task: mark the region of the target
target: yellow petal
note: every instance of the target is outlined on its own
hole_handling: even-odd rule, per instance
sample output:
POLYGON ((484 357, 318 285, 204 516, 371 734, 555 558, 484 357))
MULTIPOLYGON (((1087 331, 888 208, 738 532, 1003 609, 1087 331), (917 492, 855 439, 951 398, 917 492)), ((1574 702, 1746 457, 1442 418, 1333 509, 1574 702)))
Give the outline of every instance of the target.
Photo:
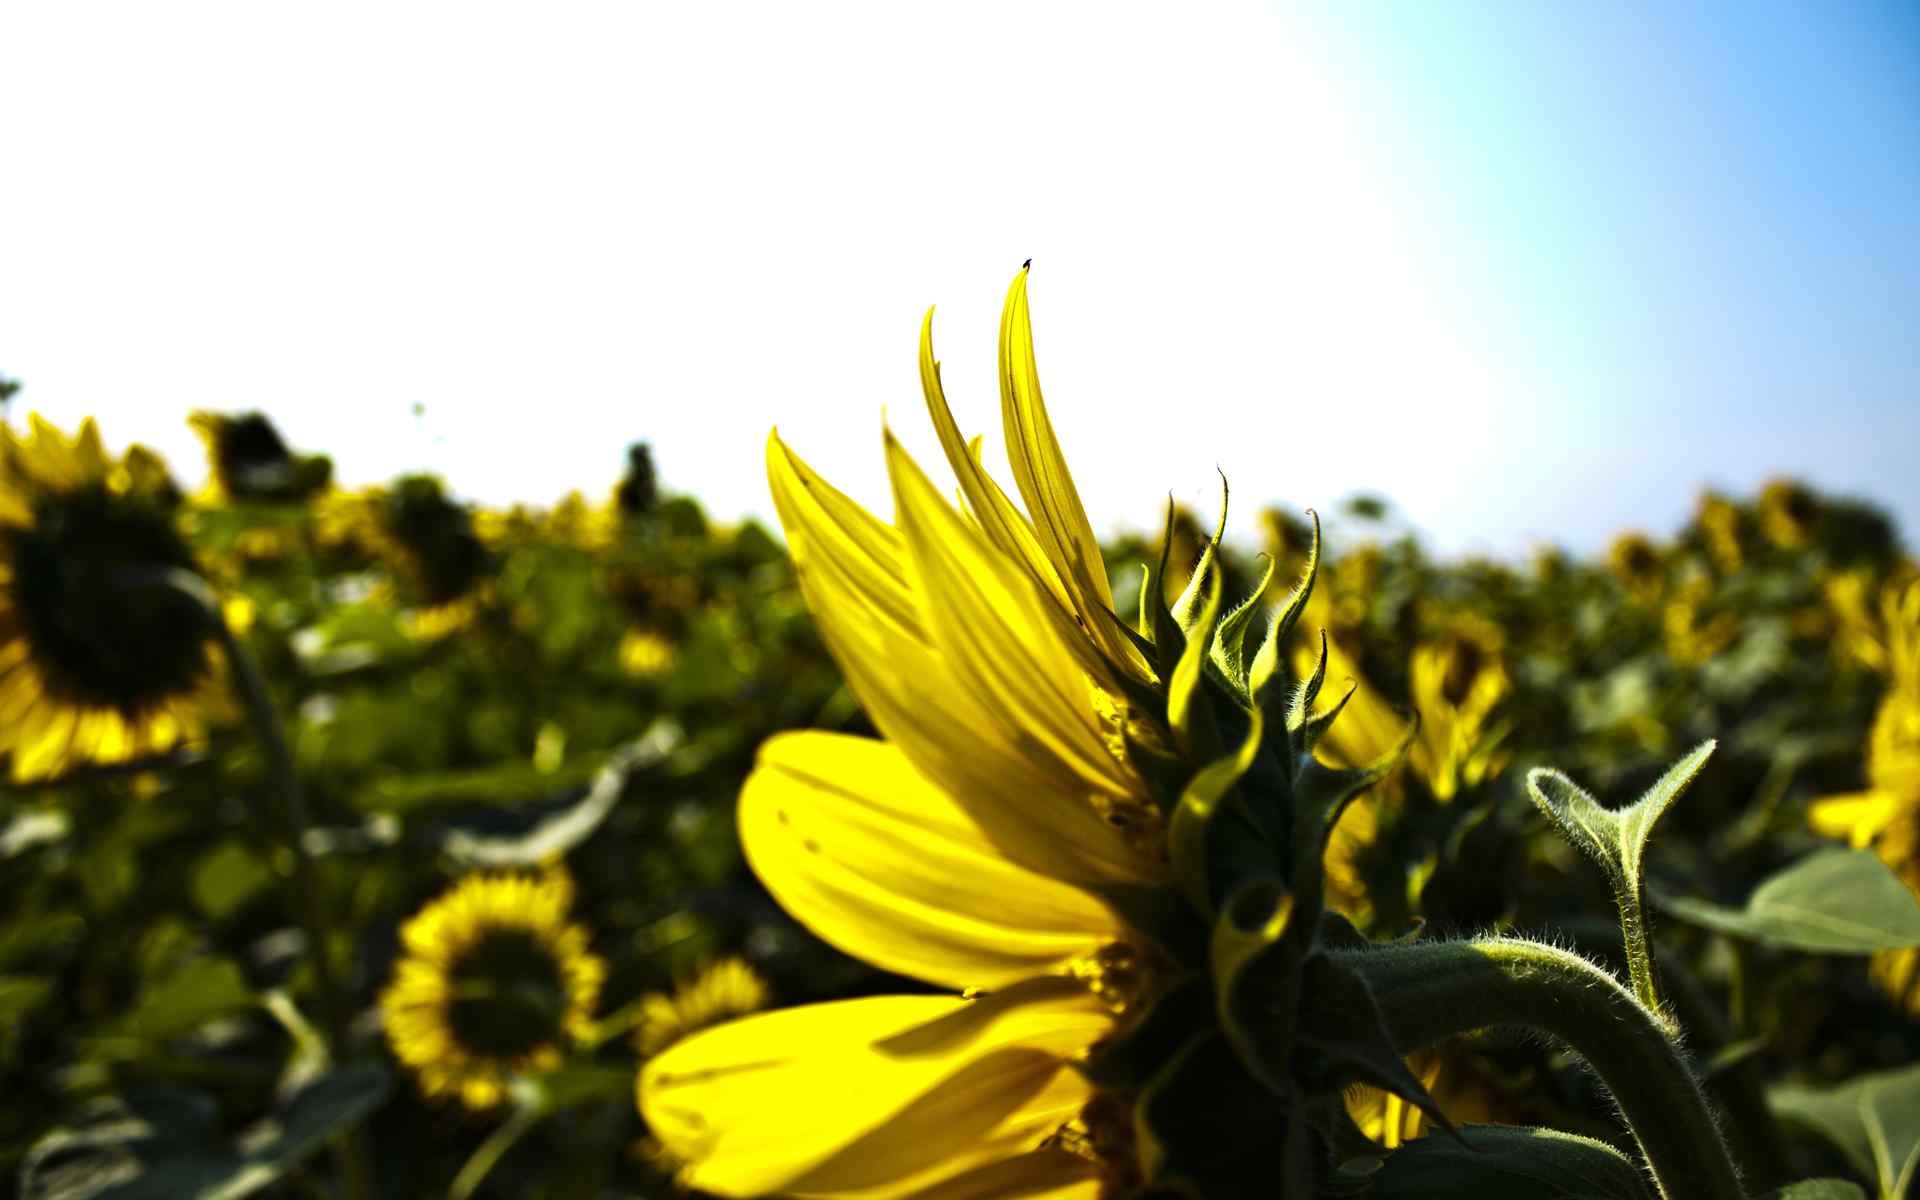
POLYGON ((1093 703, 1092 684, 1066 645, 1062 629, 1033 584, 950 507, 890 434, 886 449, 899 522, 907 541, 925 626, 937 649, 944 697, 919 713, 918 729, 935 738, 963 736, 948 752, 924 762, 908 739, 881 725, 928 777, 968 806, 987 833, 1023 864, 1070 881, 1087 879, 1084 873, 1064 874, 1029 858, 1030 838, 1016 832, 1025 827, 1041 837, 1062 838, 1082 858, 1099 865, 1099 878, 1151 879, 1157 873, 1096 810, 1091 797, 1131 800, 1144 795, 1144 786, 1110 750, 1093 703), (974 805, 990 802, 992 814, 974 805))
POLYGON ((646 1065, 639 1080, 640 1109, 654 1135, 686 1166, 686 1185, 726 1196, 917 1191, 1030 1149, 1079 1112, 1091 1090, 1066 1061, 1110 1029, 1110 1017, 1089 998, 1050 997, 1006 1006, 929 1053, 907 1053, 883 1043, 906 1039, 981 1002, 934 996, 882 996, 778 1011, 719 1026, 678 1043, 646 1065))
POLYGON ((1902 806, 1898 795, 1882 791, 1866 791, 1857 793, 1839 794, 1819 799, 1812 804, 1808 813, 1809 824, 1817 832, 1829 837, 1848 839, 1855 848, 1866 848, 1897 817, 1902 806))
POLYGON ((831 596, 856 598, 904 634, 921 639, 915 602, 907 581, 904 548, 898 533, 872 516, 820 476, 786 446, 775 431, 769 434, 767 457, 770 487, 779 517, 790 538, 797 567, 804 572, 822 574, 831 596))
POLYGON ((1091 634, 1104 640, 1124 643, 1113 623, 1099 615, 1113 606, 1103 558, 1067 466, 1045 406, 1038 379, 1026 294, 1027 271, 1023 269, 1011 284, 1004 307, 1000 335, 1002 414, 1007 447, 1016 482, 1030 512, 1039 540, 1070 589, 1091 634))
POLYGON ((932 308, 923 321, 920 346, 920 370, 927 407, 947 458, 970 511, 993 544, 1019 564, 1046 593, 1067 612, 1078 618, 1078 605, 1036 537, 1034 529, 985 470, 979 457, 980 441, 978 437, 969 442, 960 431, 947 403, 932 345, 932 308))
POLYGON ((1062 967, 1116 939, 1120 928, 1107 910, 1085 892, 1014 865, 988 839, 968 813, 917 773, 896 747, 870 739, 816 732, 784 734, 766 742, 740 798, 739 833, 752 869, 786 910, 835 947, 889 970, 959 989, 999 986, 1062 967))

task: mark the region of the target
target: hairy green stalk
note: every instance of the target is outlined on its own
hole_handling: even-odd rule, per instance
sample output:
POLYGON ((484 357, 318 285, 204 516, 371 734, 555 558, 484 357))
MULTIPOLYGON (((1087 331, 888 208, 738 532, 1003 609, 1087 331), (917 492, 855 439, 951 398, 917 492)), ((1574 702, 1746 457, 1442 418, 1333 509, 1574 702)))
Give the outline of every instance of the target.
POLYGON ((1716 1122, 1685 1059, 1660 1020, 1611 975, 1578 955, 1541 943, 1508 937, 1451 942, 1416 943, 1337 952, 1337 957, 1365 978, 1401 1051, 1412 1051, 1455 1035, 1495 1026, 1523 1026, 1555 1036, 1583 1056, 1609 1088, 1639 1145, 1661 1194, 1669 1200, 1744 1200, 1744 1192, 1716 1122))

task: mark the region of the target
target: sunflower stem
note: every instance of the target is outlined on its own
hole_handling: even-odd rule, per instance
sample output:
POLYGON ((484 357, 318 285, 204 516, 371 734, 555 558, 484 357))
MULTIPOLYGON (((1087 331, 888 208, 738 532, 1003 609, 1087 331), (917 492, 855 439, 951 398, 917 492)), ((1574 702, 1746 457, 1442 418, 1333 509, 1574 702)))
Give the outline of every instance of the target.
MULTIPOLYGON (((294 904, 312 946, 316 980, 326 1024, 326 1042, 331 1058, 344 1043, 351 1014, 347 997, 334 970, 329 948, 325 911, 317 871, 304 843, 309 817, 282 720, 258 664, 226 619, 223 607, 204 579, 189 571, 175 568, 153 573, 137 573, 128 578, 129 585, 166 587, 193 600, 201 609, 236 678, 252 731, 266 754, 272 791, 276 794, 284 841, 293 865, 294 904)), ((374 1194, 370 1169, 360 1129, 352 1125, 333 1140, 333 1154, 347 1195, 354 1200, 371 1200, 374 1194)))
POLYGON ((1661 1020, 1610 974, 1576 954, 1542 943, 1508 937, 1421 943, 1335 952, 1336 957, 1366 978, 1401 1052, 1410 1052, 1455 1035, 1495 1026, 1525 1026, 1553 1035, 1582 1055, 1612 1092, 1663 1196, 1671 1200, 1742 1200, 1744 1193, 1717 1123, 1685 1058, 1661 1020))
POLYGON ((503 1156, 547 1115, 547 1104, 536 1100, 518 1106, 509 1119, 489 1135, 464 1164, 449 1187, 449 1200, 468 1200, 503 1156))

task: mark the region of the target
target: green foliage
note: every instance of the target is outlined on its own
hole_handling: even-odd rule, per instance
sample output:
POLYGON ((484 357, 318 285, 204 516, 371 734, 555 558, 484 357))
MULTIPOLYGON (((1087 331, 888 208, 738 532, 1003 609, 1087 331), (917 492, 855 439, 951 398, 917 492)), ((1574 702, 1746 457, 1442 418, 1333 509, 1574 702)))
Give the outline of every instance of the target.
POLYGON ((1920 902, 1873 853, 1827 848, 1761 882, 1743 908, 1730 908, 1687 897, 1661 897, 1660 906, 1678 917, 1721 932, 1783 948, 1820 953, 1855 954, 1920 946, 1920 902))

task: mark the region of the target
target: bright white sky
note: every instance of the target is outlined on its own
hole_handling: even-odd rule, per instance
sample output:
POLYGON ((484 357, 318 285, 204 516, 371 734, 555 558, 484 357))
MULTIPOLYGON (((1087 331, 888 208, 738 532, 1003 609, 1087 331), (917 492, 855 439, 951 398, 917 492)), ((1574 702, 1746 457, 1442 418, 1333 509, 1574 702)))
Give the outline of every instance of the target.
POLYGON ((1245 501, 1328 507, 1358 489, 1385 492, 1443 547, 1518 550, 1543 533, 1587 543, 1627 522, 1672 526, 1708 467, 1647 499, 1585 492, 1561 506, 1499 491, 1516 455, 1533 455, 1532 481, 1549 487, 1554 366, 1507 343, 1499 296, 1459 269, 1459 238, 1431 210, 1393 135, 1395 102, 1335 51, 1325 12, 1240 4, 401 4, 8 4, 0 21, 0 371, 26 382, 17 405, 67 424, 94 413, 111 443, 150 442, 189 480, 204 470, 183 418, 192 407, 267 409, 297 448, 329 451, 348 483, 432 468, 469 497, 540 502, 613 483, 628 440, 651 440, 667 486, 695 493, 720 517, 769 512, 761 463, 768 427, 884 515, 880 417, 933 459, 913 361, 920 314, 937 302, 936 340, 962 426, 997 441, 993 341, 1004 288, 1022 259, 1034 256, 1033 307, 1046 395, 1097 527, 1152 523, 1167 491, 1211 511, 1217 463, 1245 501))

